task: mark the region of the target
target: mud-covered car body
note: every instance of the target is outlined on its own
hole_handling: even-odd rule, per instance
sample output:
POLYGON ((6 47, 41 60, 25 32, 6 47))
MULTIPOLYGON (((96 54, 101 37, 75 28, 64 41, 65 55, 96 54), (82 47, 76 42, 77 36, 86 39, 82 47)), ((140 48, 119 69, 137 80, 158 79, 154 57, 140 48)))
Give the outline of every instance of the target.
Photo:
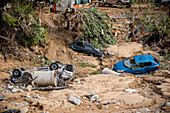
POLYGON ((120 61, 115 64, 114 65, 112 69, 116 71, 117 72, 124 73, 122 72, 126 73, 139 74, 146 74, 151 72, 152 71, 159 69, 160 65, 159 61, 157 60, 159 59, 157 59, 151 55, 138 55, 131 57, 120 61))
POLYGON ((77 40, 73 42, 68 46, 73 50, 79 52, 89 54, 87 55, 91 55, 92 53, 93 56, 102 57, 103 54, 104 53, 98 50, 88 43, 86 42, 84 42, 80 40, 77 40))
MULTIPOLYGON (((56 75, 56 77, 55 77, 57 81, 57 83, 55 84, 60 85, 58 84, 62 85, 66 83, 65 82, 69 81, 73 81, 74 79, 79 78, 76 75, 75 69, 74 69, 73 65, 69 64, 63 64, 57 61, 56 61, 54 62, 50 65, 51 66, 37 68, 29 70, 25 70, 24 68, 18 69, 14 69, 13 72, 9 71, 12 76, 10 78, 13 83, 19 83, 20 80, 21 82, 21 80, 25 82, 25 83, 31 81, 37 81, 34 79, 38 79, 40 78, 41 79, 44 81, 47 81, 43 78, 46 76, 51 76, 56 75), (44 77, 39 76, 39 75, 45 75, 44 77), (38 76, 40 77, 38 78, 35 77, 38 76)), ((41 80, 38 80, 38 81, 39 82, 41 80)), ((43 82, 42 84, 44 84, 43 82)))

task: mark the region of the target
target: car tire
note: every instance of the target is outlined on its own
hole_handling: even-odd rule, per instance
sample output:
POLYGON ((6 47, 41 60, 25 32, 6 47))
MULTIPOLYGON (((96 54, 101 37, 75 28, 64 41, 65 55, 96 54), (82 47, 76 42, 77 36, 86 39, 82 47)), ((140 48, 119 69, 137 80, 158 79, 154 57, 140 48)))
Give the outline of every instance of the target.
POLYGON ((21 71, 18 69, 14 69, 12 73, 14 77, 21 77, 21 71))
POLYGON ((57 70, 59 66, 58 65, 57 63, 52 63, 50 66, 50 70, 57 70))

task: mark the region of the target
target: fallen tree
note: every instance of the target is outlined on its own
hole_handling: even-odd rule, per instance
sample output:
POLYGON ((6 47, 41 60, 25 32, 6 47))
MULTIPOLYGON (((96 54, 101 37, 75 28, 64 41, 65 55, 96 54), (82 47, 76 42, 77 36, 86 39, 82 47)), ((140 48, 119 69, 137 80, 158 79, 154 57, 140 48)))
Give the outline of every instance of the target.
POLYGON ((102 50, 103 47, 107 47, 107 44, 112 44, 112 45, 116 44, 117 41, 113 38, 114 36, 111 32, 112 24, 110 27, 107 23, 110 19, 105 14, 101 14, 97 9, 98 8, 80 8, 78 9, 67 9, 62 12, 61 13, 59 19, 60 27, 65 28, 66 28, 69 30, 79 32, 82 34, 84 40, 90 42, 94 47, 102 50))

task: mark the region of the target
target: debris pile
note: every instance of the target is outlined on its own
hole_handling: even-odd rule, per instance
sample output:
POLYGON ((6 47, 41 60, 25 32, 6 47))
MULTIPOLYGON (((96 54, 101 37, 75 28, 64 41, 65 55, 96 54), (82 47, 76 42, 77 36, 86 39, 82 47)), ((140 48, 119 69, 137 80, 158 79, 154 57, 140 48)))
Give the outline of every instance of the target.
POLYGON ((9 80, 7 79, 3 80, 8 82, 7 86, 2 86, 2 87, 7 89, 11 91, 13 93, 19 92, 30 91, 34 89, 48 89, 46 90, 54 89, 58 89, 69 88, 67 87, 55 87, 58 86, 66 86, 75 79, 77 78, 74 67, 70 64, 63 64, 57 61, 53 63, 50 66, 46 67, 37 68, 30 70, 26 70, 22 68, 20 69, 22 70, 16 69, 14 69, 13 72, 9 71, 11 75, 9 80), (40 87, 41 86, 50 86, 48 85, 54 86, 53 88, 47 87, 40 87), (35 86, 40 86, 38 87, 35 86))

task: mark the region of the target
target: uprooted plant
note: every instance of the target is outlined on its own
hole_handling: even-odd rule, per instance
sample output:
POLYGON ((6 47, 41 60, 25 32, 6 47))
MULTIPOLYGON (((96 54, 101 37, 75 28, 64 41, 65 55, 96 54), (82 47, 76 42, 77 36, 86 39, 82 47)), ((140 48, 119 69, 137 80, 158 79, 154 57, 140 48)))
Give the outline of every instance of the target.
POLYGON ((4 53, 2 54, 8 54, 10 53, 18 57, 24 57, 24 54, 26 54, 26 49, 25 51, 24 46, 35 46, 41 43, 45 42, 45 38, 47 34, 47 31, 40 25, 38 20, 34 17, 35 13, 34 9, 31 6, 27 5, 28 6, 16 7, 14 6, 9 9, 7 9, 3 11, 1 21, 3 21, 2 25, 4 26, 0 27, 0 51, 4 53))
POLYGON ((105 14, 101 14, 97 9, 98 8, 80 8, 78 9, 70 9, 72 10, 66 9, 65 11, 61 12, 60 17, 60 21, 59 21, 61 26, 73 31, 80 32, 81 32, 84 39, 86 41, 90 42, 95 48, 102 49, 103 47, 107 47, 107 44, 112 44, 112 45, 116 44, 116 40, 113 38, 114 36, 111 32, 111 26, 108 25, 106 21, 109 21, 109 19, 105 14))

